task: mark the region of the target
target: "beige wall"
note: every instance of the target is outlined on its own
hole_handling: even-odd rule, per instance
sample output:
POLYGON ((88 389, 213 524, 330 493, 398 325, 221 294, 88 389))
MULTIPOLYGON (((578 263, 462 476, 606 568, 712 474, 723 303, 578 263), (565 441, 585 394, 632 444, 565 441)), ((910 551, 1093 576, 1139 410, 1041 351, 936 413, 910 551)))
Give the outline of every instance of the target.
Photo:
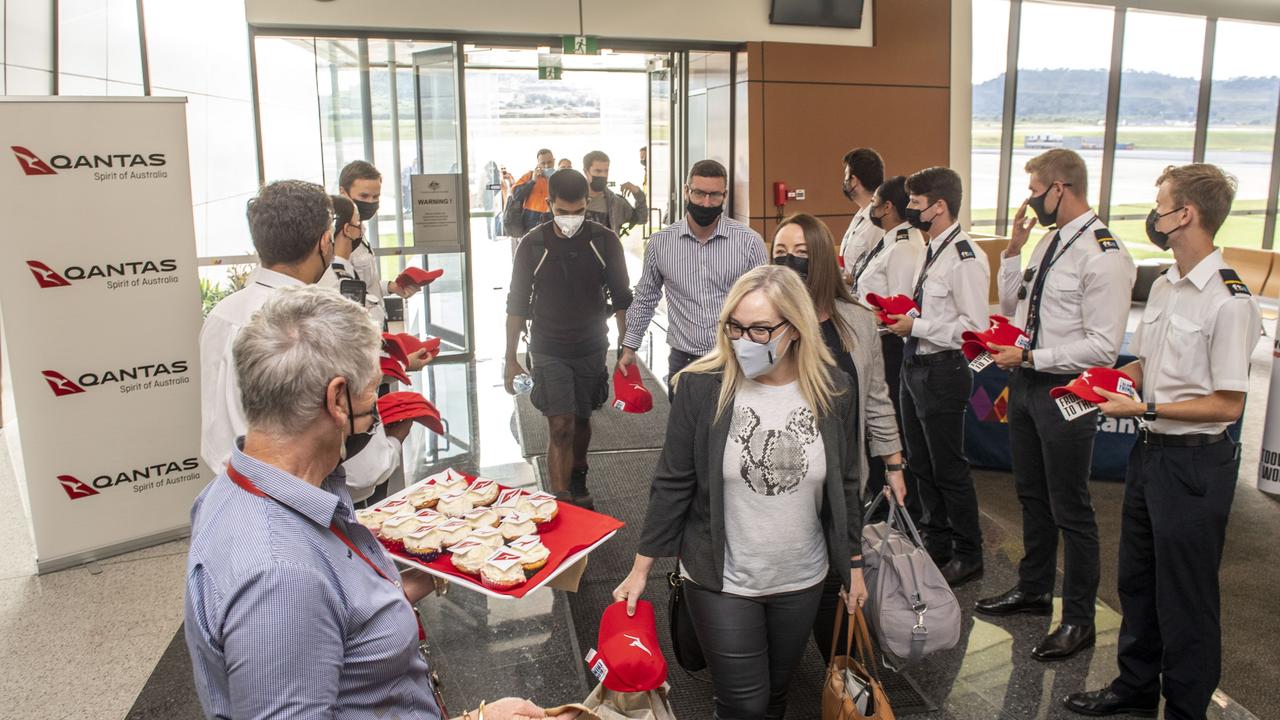
POLYGON ((580 26, 578 0, 336 0, 321 2, 313 0, 245 0, 247 21, 253 26, 281 28, 303 27, 409 31, 431 31, 500 34, 567 35, 585 34, 613 38, 732 42, 761 41, 868 46, 872 43, 872 0, 865 3, 863 27, 857 30, 771 26, 768 21, 771 0, 583 0, 580 26))

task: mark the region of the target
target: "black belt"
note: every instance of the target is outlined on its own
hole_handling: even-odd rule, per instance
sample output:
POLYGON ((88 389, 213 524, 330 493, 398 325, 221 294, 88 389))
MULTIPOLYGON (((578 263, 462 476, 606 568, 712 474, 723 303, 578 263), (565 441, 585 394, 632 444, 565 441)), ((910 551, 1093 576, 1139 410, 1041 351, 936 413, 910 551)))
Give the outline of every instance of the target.
POLYGON ((934 366, 958 362, 964 358, 959 350, 946 350, 944 351, 927 354, 918 354, 907 357, 905 361, 908 366, 934 366))
POLYGON ((1029 382, 1042 383, 1051 383, 1057 385, 1064 385, 1076 378, 1076 375, 1050 373, 1027 368, 1015 368, 1014 373, 1029 382))
POLYGON ((1142 427, 1139 431, 1139 436, 1142 442, 1147 445, 1170 447, 1197 447, 1208 446, 1229 438, 1225 431, 1215 434, 1162 434, 1152 432, 1142 427))

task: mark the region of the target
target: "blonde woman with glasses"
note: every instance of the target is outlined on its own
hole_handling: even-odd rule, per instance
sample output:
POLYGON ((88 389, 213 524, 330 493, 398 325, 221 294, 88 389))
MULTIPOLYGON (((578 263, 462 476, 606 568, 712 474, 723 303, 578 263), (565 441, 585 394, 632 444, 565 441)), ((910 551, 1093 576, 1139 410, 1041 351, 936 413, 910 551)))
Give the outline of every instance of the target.
POLYGON ((838 371, 824 342, 809 293, 797 274, 781 266, 763 266, 746 273, 733 286, 720 313, 715 349, 676 376, 677 386, 663 452, 656 468, 644 527, 632 571, 613 593, 633 613, 656 557, 679 557, 689 611, 714 681, 717 717, 738 719, 783 718, 792 671, 804 652, 829 569, 839 574, 851 610, 867 597, 861 569, 860 462, 857 397, 846 374, 838 371))

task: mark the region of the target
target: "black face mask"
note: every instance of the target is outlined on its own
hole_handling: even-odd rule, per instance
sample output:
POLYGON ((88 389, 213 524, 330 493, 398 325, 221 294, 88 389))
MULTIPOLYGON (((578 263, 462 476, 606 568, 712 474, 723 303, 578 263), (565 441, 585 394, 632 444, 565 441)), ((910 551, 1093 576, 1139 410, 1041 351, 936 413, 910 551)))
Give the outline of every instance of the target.
POLYGON ((323 251, 323 239, 317 248, 317 252, 321 261, 321 266, 313 284, 318 284, 323 278, 325 273, 329 268, 333 261, 331 256, 327 261, 323 251))
POLYGON ((706 207, 687 200, 686 209, 690 217, 696 224, 702 227, 708 227, 714 223, 720 216, 723 210, 723 206, 706 207))
POLYGON ((802 280, 807 280, 809 261, 808 257, 802 257, 790 254, 786 254, 773 257, 773 264, 790 268, 800 275, 802 280))
POLYGON ((1168 251, 1170 238, 1169 233, 1160 231, 1156 229, 1156 225, 1160 218, 1182 210, 1182 206, 1167 213, 1161 214, 1154 208, 1150 211, 1146 219, 1145 226, 1146 233, 1149 240, 1151 242, 1163 251, 1168 251))
POLYGON ((1046 210, 1046 201, 1048 193, 1052 190, 1053 186, 1051 185, 1046 191, 1040 195, 1031 197, 1028 201, 1028 205, 1035 213, 1038 222, 1042 227, 1050 228, 1056 226, 1057 217, 1061 201, 1061 195, 1059 198, 1058 203, 1052 212, 1046 210))
POLYGON ((848 200, 853 201, 854 199, 854 195, 853 191, 847 182, 842 182, 841 190, 843 194, 848 200))
POLYGON ((354 422, 356 416, 353 408, 349 385, 345 388, 349 411, 349 425, 350 433, 344 440, 342 459, 344 461, 353 457, 362 451, 371 441, 379 424, 379 419, 376 402, 369 413, 373 416, 374 422, 368 431, 361 433, 356 432, 354 422))
POLYGON ((601 176, 592 176, 590 179, 590 187, 593 192, 603 192, 607 187, 607 177, 601 176))
POLYGON ((922 218, 923 209, 906 208, 906 220, 914 227, 923 231, 928 231, 932 224, 932 219, 927 221, 922 218))
POLYGON ((379 207, 379 202, 370 202, 352 199, 359 212, 359 215, 362 221, 366 221, 375 216, 379 207))
POLYGON ((870 221, 875 227, 880 229, 884 229, 884 215, 876 216, 873 212, 869 212, 868 217, 870 221))

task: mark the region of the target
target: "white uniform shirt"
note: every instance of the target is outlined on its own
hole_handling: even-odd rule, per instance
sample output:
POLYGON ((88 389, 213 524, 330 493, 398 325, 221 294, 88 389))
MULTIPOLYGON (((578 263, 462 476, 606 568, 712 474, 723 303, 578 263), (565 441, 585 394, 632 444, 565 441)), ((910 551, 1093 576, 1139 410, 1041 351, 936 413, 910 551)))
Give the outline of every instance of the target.
POLYGON ((926 251, 926 239, 921 231, 904 222, 898 226, 889 230, 872 248, 868 254, 869 260, 864 256, 865 267, 855 281, 856 293, 859 299, 864 300, 870 292, 882 296, 906 295, 911 297, 915 275, 923 261, 926 251), (882 244, 882 248, 871 257, 870 253, 882 244))
POLYGON ((1123 342, 1135 271, 1134 263, 1126 247, 1115 238, 1091 210, 1042 237, 1032 253, 1029 268, 1033 270, 1032 279, 1024 281, 1020 254, 1001 260, 998 279, 1001 312, 1012 319, 1016 326, 1028 330, 1029 311, 1036 278, 1050 259, 1044 256, 1056 232, 1061 236, 1041 294, 1038 327, 1033 359, 1035 370, 1058 374, 1077 374, 1093 367, 1113 367, 1123 342), (1022 300, 1017 296, 1025 285, 1026 292, 1022 300))
MULTIPOLYGON (((1130 350, 1141 360, 1143 402, 1170 403, 1206 396, 1218 391, 1248 392, 1250 357, 1261 333, 1260 311, 1256 300, 1242 283, 1228 283, 1219 271, 1228 268, 1219 249, 1202 260, 1183 278, 1175 264, 1154 283, 1138 329, 1131 341, 1130 350)), ((1167 434, 1221 433, 1229 426, 1229 422, 1195 422, 1158 419, 1147 425, 1152 432, 1167 434)))
POLYGON ((869 218, 871 206, 867 204, 860 209, 853 217, 843 237, 840 250, 845 263, 844 268, 845 272, 851 271, 862 254, 870 249, 884 235, 884 231, 873 224, 869 218))
MULTIPOLYGON (((248 276, 245 287, 220 301, 205 320, 199 337, 202 375, 201 399, 202 416, 201 457, 214 473, 220 473, 226 469, 236 439, 247 432, 233 355, 234 342, 240 331, 270 297, 276 288, 305 284, 295 278, 257 266, 248 276)), ((379 427, 366 449, 346 462, 347 482, 355 501, 372 494, 372 488, 387 478, 399 464, 402 444, 379 427)))
MULTIPOLYGON (((919 340, 918 354, 927 354, 950 350, 958 350, 962 344, 962 333, 966 331, 978 332, 987 328, 989 324, 988 301, 990 271, 984 252, 971 241, 966 233, 961 230, 935 260, 927 272, 923 287, 920 317, 914 320, 911 336, 919 340)), ((930 240, 929 246, 936 254, 947 237, 959 229, 958 223, 950 226, 936 238, 930 240)), ((913 291, 923 268, 925 258, 922 253, 920 265, 912 284, 913 291)))
POLYGON ((384 327, 385 315, 383 296, 389 292, 387 284, 382 280, 378 260, 371 250, 367 242, 362 242, 359 246, 355 247, 351 253, 350 264, 354 267, 356 275, 367 284, 366 304, 369 308, 370 315, 380 329, 384 327))

